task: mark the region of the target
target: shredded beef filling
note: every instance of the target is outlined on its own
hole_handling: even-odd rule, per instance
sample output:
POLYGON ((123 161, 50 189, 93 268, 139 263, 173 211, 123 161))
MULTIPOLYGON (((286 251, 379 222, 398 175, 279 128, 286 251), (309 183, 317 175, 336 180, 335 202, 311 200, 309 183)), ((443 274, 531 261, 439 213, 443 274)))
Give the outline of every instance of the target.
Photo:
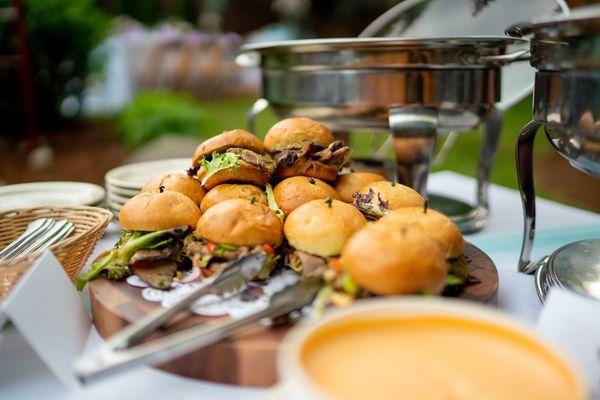
POLYGON ((204 276, 209 276, 220 269, 227 265, 228 262, 238 259, 249 253, 251 249, 245 246, 234 246, 214 244, 194 233, 185 240, 183 250, 183 254, 190 259, 194 268, 199 268, 204 276))
POLYGON ((310 254, 297 249, 295 250, 291 250, 286 253, 285 264, 297 272, 301 272, 303 276, 309 277, 314 276, 321 277, 328 268, 328 261, 325 259, 316 255, 310 254))
POLYGON ((141 279, 150 285, 151 287, 159 289, 166 289, 170 287, 178 267, 174 260, 166 259, 160 260, 140 260, 130 265, 131 271, 141 279))
POLYGON ((274 156, 275 161, 278 167, 290 167, 299 159, 318 161, 330 165, 334 165, 340 168, 347 162, 352 151, 350 147, 344 145, 343 141, 335 141, 326 148, 312 144, 304 148, 300 149, 295 148, 283 150, 275 153, 274 156))
POLYGON ((271 176, 276 168, 276 164, 272 157, 268 154, 261 155, 247 149, 237 148, 229 148, 227 152, 236 154, 240 155, 241 159, 245 162, 254 166, 260 169, 266 175, 271 176))

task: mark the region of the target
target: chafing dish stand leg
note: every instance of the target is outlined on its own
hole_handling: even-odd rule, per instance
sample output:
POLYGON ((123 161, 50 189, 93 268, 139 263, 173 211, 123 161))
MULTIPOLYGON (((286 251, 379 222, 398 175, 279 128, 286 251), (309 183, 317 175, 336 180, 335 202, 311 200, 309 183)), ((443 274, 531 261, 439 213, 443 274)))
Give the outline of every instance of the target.
POLYGON ((425 197, 427 180, 433 156, 437 134, 438 122, 436 110, 424 108, 400 108, 389 110, 389 123, 396 160, 397 181, 414 189, 425 197))
POLYGON ((503 115, 502 111, 492 106, 485 116, 482 136, 482 140, 477 168, 477 189, 476 206, 470 211, 463 215, 454 215, 453 219, 463 233, 470 233, 477 232, 484 228, 489 212, 489 207, 488 192, 492 169, 496 157, 499 141, 502 131, 503 119, 503 115))
POLYGON ((256 134, 255 129, 256 131, 256 119, 258 115, 269 107, 269 102, 263 98, 258 98, 253 104, 249 110, 247 111, 246 118, 247 127, 249 132, 256 134))

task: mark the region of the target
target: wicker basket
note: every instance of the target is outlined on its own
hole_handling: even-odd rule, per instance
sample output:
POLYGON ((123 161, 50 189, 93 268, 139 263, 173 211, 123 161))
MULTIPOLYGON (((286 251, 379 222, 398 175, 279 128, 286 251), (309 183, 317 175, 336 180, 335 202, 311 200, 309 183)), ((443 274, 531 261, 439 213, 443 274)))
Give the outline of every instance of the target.
MULTIPOLYGON (((102 208, 83 206, 49 206, 0 212, 0 249, 5 247, 25 231, 28 224, 34 220, 41 218, 66 219, 73 223, 75 228, 68 238, 54 245, 49 248, 60 262, 71 280, 73 281, 85 264, 99 241, 112 217, 112 213, 102 208)), ((0 300, 4 298, 22 275, 26 272, 40 252, 34 252, 21 259, 0 263, 0 300)))

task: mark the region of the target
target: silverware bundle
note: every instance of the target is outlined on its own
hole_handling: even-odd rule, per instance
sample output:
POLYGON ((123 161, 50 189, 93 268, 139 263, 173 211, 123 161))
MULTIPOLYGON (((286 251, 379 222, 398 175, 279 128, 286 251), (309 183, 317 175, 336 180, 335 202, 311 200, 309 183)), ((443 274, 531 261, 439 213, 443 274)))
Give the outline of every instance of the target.
POLYGON ((0 252, 0 261, 11 261, 25 256, 34 252, 43 250, 65 239, 74 229, 74 225, 66 219, 56 220, 48 218, 43 218, 32 221, 27 227, 24 233, 12 242, 0 252))

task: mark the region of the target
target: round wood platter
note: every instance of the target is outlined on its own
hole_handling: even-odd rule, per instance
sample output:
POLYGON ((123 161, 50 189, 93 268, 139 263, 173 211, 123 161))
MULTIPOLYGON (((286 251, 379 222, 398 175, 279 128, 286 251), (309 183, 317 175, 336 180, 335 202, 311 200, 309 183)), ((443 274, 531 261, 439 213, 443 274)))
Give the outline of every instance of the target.
MULTIPOLYGON (((256 325, 229 339, 191 353, 156 367, 165 371, 187 377, 223 383, 246 386, 263 387, 271 386, 277 382, 276 355, 279 345, 290 326, 282 326, 271 328, 256 325)), ((101 336, 106 338, 160 305, 145 300, 140 296, 141 289, 133 287, 124 282, 118 282, 99 279, 90 282, 89 289, 94 323, 101 336)), ((477 247, 467 243, 465 247, 465 254, 470 261, 469 266, 470 274, 480 282, 465 287, 459 298, 491 304, 496 304, 498 284, 498 273, 493 261, 477 247)), ((183 314, 166 328, 157 331, 149 340, 200 323, 213 323, 221 318, 211 318, 188 314, 183 314)))

